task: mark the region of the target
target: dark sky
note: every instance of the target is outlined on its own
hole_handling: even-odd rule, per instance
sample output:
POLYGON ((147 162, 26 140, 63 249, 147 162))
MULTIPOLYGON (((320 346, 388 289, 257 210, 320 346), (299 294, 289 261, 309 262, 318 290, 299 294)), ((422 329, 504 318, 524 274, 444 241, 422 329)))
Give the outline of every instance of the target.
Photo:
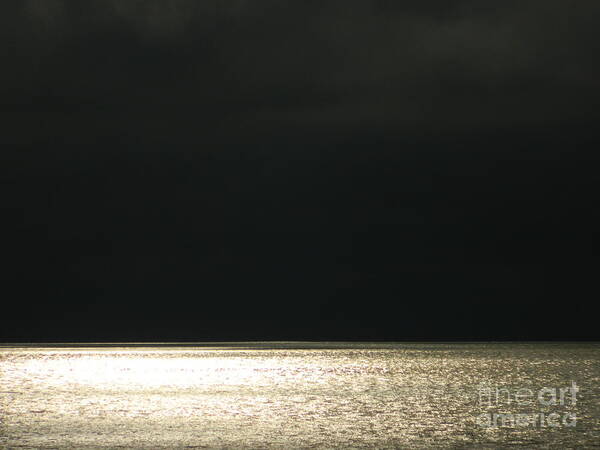
POLYGON ((600 87, 599 1, 445 1, 117 0, 22 0, 0 4, 0 166, 2 218, 2 317, 0 340, 419 339, 599 339, 597 320, 590 310, 598 300, 598 162, 600 87))

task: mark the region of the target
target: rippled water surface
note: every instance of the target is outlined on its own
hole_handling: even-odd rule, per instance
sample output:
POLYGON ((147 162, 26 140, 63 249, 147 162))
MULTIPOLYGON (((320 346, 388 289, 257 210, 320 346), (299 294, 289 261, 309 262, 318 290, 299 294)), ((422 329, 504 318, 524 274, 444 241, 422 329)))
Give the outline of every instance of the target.
POLYGON ((600 446, 600 348, 599 344, 552 343, 420 344, 241 343, 237 344, 174 347, 170 346, 50 347, 0 347, 0 445, 10 447, 207 447, 211 448, 312 447, 324 448, 371 447, 477 447, 519 446, 565 448, 600 446), (506 414, 494 423, 494 414, 506 414))

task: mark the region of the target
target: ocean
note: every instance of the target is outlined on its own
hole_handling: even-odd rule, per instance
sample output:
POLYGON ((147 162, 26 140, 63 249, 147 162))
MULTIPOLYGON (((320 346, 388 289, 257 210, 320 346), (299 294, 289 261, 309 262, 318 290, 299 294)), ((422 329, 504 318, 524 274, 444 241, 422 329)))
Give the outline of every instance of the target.
POLYGON ((0 347, 0 446, 26 448, 477 448, 519 447, 544 448, 585 448, 600 445, 600 343, 362 343, 242 342, 238 343, 190 344, 28 345, 0 347))

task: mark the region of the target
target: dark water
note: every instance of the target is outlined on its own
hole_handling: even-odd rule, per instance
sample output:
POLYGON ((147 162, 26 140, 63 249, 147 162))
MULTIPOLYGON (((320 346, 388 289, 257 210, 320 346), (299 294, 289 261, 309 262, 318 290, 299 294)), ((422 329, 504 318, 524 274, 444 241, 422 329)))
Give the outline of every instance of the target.
POLYGON ((247 448, 277 447, 282 448, 491 447, 576 448, 600 446, 600 345, 591 343, 379 344, 281 343, 242 343, 179 347, 118 345, 105 347, 0 347, 0 446, 44 448, 50 447, 247 448))

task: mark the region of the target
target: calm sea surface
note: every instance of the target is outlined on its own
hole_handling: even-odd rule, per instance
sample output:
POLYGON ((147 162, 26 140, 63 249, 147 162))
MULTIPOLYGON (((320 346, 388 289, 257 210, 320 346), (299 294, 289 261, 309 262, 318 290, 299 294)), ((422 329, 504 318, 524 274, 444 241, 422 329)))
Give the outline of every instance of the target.
POLYGON ((103 347, 0 347, 0 446, 41 448, 90 447, 283 448, 490 447, 575 448, 600 446, 600 345, 567 343, 402 344, 276 343, 237 343, 178 347, 118 345, 103 347))

